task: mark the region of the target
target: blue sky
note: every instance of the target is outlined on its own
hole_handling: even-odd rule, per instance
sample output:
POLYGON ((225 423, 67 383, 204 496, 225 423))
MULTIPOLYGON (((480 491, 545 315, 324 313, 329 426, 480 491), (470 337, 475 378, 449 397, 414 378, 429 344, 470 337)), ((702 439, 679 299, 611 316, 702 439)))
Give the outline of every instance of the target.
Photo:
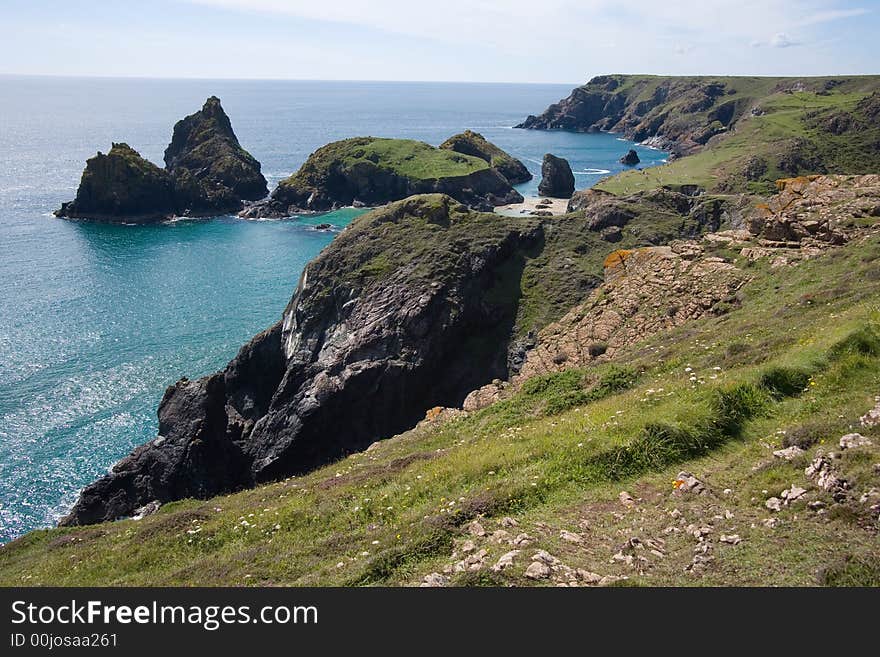
POLYGON ((826 0, 687 0, 680 1, 608 0, 325 0, 0 0, 0 73, 57 75, 374 80, 435 80, 575 83, 601 73, 802 75, 880 73, 880 1, 845 2, 826 0))

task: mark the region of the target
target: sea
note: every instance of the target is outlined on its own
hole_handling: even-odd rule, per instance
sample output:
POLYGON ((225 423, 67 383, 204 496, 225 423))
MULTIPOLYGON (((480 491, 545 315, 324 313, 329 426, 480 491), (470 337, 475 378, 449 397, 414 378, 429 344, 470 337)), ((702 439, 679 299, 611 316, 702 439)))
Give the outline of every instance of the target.
POLYGON ((624 168, 617 160, 630 148, 636 148, 645 167, 664 162, 667 154, 627 142, 616 135, 516 130, 512 126, 567 95, 575 85, 292 81, 177 80, 0 76, 0 544, 34 529, 52 526, 71 506, 82 487, 97 478, 135 446, 153 438, 157 428, 156 409, 165 389, 183 376, 194 378, 222 368, 251 336, 278 320, 305 265, 363 210, 343 209, 326 215, 262 221, 225 216, 147 226, 98 224, 54 218, 51 212, 74 196, 86 159, 122 140, 160 166, 175 121, 199 109, 209 95, 219 95, 241 144, 259 160, 271 187, 295 171, 315 149, 333 140, 364 135, 418 139, 436 145, 464 129, 473 129, 524 162, 536 178, 518 188, 524 196, 536 196, 542 156, 549 152, 569 160, 579 189, 624 168), (319 223, 331 223, 331 231, 316 230, 319 223))

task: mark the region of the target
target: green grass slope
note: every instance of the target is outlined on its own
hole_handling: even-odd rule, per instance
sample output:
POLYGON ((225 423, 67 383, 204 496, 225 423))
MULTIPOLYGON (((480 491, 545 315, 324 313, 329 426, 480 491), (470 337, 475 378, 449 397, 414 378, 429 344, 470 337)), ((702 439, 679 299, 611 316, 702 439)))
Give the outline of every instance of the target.
POLYGON ((880 481, 880 429, 859 427, 859 418, 874 406, 880 372, 880 239, 872 236, 791 268, 771 269, 768 261, 740 262, 752 279, 741 291, 742 307, 722 316, 700 320, 636 345, 613 363, 531 379, 514 397, 474 413, 431 422, 315 472, 230 496, 168 504, 150 517, 82 528, 36 531, 0 548, 0 585, 411 585, 447 568, 451 585, 529 585, 555 582, 525 576, 532 557, 546 551, 572 579, 646 585, 880 585, 880 542, 876 517, 869 509, 880 481), (838 452, 833 467, 850 485, 846 499, 838 501, 807 478, 804 470, 818 450, 838 452), (795 485, 808 489, 807 495, 774 513, 764 503, 795 485), (701 496, 676 489, 682 470, 695 474, 709 489, 701 496), (873 441, 873 445, 840 452, 836 441, 856 429, 873 441), (791 462, 772 457, 772 451, 794 443, 807 451, 791 462), (494 570, 490 566, 515 548, 511 566, 494 570))

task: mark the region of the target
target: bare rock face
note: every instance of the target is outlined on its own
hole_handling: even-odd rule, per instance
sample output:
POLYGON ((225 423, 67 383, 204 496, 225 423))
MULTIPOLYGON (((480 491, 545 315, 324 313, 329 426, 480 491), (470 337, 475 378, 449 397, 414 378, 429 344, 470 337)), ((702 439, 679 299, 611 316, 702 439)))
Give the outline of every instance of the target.
POLYGON ((777 187, 780 192, 758 208, 758 212, 749 221, 749 230, 762 240, 761 245, 766 247, 779 246, 810 247, 821 248, 830 245, 840 245, 850 240, 852 236, 858 233, 859 220, 880 217, 880 175, 838 176, 817 175, 778 180, 777 187))
POLYGON ((574 192, 575 180, 568 161, 548 153, 544 156, 542 164, 542 179, 537 190, 540 195, 558 198, 570 198, 574 192))
POLYGON ((308 265, 281 322, 257 336, 221 371, 194 381, 183 379, 167 390, 159 409, 159 436, 118 463, 109 474, 86 488, 62 525, 88 524, 127 516, 149 502, 216 495, 307 470, 415 426, 432 406, 460 406, 468 392, 494 379, 507 377, 507 348, 516 314, 516 300, 489 291, 499 289, 504 277, 521 272, 522 253, 540 243, 544 231, 539 221, 475 213, 445 195, 412 197, 358 218, 315 260, 308 265))
POLYGON ((713 312, 719 312, 719 304, 736 304, 735 293, 748 280, 744 272, 716 257, 706 256, 700 242, 680 241, 668 246, 613 251, 605 261, 605 283, 593 293, 585 303, 574 308, 561 319, 540 331, 536 347, 528 353, 517 380, 523 380, 538 374, 583 366, 597 359, 608 360, 622 349, 652 335, 713 312))

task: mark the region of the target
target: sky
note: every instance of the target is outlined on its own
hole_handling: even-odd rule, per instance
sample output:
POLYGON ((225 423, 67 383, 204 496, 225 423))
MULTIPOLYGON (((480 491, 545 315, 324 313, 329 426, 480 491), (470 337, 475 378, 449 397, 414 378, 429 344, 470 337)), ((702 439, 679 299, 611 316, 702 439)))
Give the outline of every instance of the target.
POLYGON ((880 74, 880 0, 843 1, 825 0, 434 0, 81 0, 0 0, 0 74, 204 78, 462 81, 576 83, 606 73, 770 75, 880 74))

